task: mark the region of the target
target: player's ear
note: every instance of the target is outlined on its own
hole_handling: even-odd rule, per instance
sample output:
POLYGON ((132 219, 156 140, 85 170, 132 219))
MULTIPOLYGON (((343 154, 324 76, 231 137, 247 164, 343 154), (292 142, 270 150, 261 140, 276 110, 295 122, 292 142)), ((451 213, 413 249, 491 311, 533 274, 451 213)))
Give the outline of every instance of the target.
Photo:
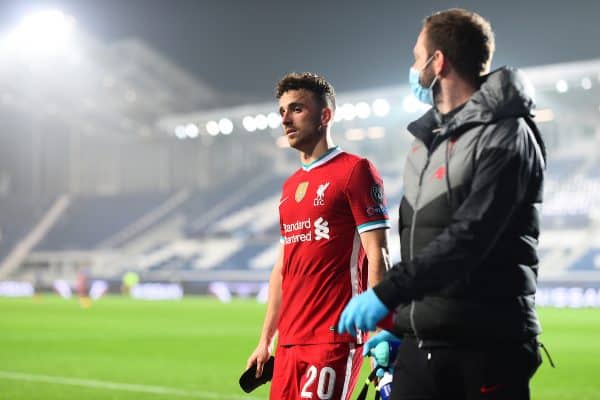
POLYGON ((321 118, 320 122, 322 126, 329 126, 333 118, 333 112, 332 108, 328 107, 324 107, 322 110, 321 114, 321 118))

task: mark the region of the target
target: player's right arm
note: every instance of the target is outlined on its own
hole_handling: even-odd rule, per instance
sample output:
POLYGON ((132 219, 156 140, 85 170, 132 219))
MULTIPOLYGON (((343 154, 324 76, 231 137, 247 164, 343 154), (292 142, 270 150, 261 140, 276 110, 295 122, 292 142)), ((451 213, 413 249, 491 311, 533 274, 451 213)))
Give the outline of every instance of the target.
POLYGON ((283 243, 279 249, 277 260, 270 275, 268 295, 267 308, 261 334, 258 345, 247 361, 247 368, 250 368, 252 365, 257 364, 257 369, 256 378, 261 377, 264 365, 268 360, 272 352, 271 345, 277 329, 277 322, 279 317, 282 292, 283 243))

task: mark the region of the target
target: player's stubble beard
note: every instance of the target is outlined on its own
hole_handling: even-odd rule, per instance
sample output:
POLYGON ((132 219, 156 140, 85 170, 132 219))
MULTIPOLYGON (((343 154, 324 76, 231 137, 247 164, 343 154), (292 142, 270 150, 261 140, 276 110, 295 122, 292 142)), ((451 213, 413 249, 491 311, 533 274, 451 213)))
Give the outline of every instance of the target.
POLYGON ((301 152, 310 154, 319 141, 323 138, 325 132, 325 128, 318 119, 315 123, 314 128, 310 131, 303 130, 303 132, 293 139, 288 138, 288 142, 291 147, 301 152))

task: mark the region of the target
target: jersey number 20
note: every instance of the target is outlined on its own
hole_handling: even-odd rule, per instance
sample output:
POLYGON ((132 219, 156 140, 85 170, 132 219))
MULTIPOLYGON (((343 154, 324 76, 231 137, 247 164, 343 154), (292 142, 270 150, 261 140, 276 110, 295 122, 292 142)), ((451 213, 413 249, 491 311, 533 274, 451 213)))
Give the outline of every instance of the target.
POLYGON ((336 375, 335 370, 329 367, 323 367, 319 373, 318 369, 313 364, 307 371, 306 376, 307 378, 301 392, 301 398, 313 399, 312 386, 318 375, 317 395, 320 400, 329 400, 333 395, 335 384, 336 375))

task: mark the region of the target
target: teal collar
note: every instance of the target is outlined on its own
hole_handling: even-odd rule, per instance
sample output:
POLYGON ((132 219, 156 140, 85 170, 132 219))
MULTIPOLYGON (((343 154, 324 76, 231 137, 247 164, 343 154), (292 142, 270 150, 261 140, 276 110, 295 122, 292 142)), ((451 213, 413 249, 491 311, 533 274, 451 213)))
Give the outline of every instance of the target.
POLYGON ((326 163, 337 156, 344 152, 338 147, 340 146, 336 146, 330 149, 329 149, 322 155, 317 159, 307 164, 302 163, 302 169, 305 171, 309 171, 322 165, 326 163))

